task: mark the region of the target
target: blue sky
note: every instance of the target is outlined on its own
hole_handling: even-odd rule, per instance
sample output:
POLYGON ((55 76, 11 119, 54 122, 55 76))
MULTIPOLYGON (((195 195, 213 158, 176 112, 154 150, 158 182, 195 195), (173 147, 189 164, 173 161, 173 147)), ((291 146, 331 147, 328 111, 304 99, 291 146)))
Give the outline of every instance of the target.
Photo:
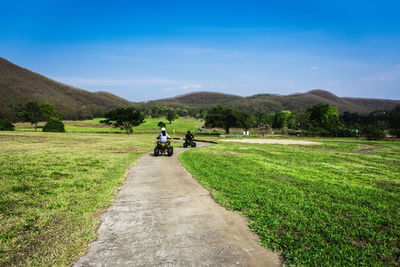
POLYGON ((91 91, 108 91, 132 101, 144 101, 178 95, 195 91, 214 91, 247 96, 262 93, 288 94, 316 89, 324 89, 341 96, 400 99, 400 1, 322 1, 288 1, 223 1, 191 0, 181 1, 113 1, 39 0, 35 1, 17 0, 0 0, 0 55, 14 63, 59 81, 91 91))

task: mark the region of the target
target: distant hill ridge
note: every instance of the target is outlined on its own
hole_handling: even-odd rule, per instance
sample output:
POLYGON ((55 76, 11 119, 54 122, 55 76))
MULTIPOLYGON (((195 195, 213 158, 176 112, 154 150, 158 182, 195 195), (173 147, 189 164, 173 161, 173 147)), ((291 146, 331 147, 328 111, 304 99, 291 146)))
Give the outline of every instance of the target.
POLYGON ((282 110, 290 110, 294 112, 302 112, 310 106, 320 103, 326 103, 338 107, 341 112, 348 111, 353 112, 357 112, 361 114, 367 114, 377 110, 391 109, 400 104, 400 100, 375 99, 365 98, 361 98, 339 97, 327 91, 318 89, 303 93, 297 93, 288 95, 268 94, 259 94, 247 97, 240 96, 215 92, 196 92, 160 100, 149 101, 151 104, 166 105, 183 108, 191 108, 206 109, 219 104, 226 106, 240 109, 240 110, 252 113, 263 112, 274 112, 282 110))
POLYGON ((239 109, 249 113, 266 112, 274 112, 282 110, 290 110, 294 112, 303 111, 310 106, 320 103, 327 103, 333 106, 337 106, 341 112, 348 111, 366 114, 378 110, 391 109, 400 104, 400 100, 339 97, 327 91, 321 90, 314 90, 304 93, 298 93, 289 95, 267 94, 259 94, 247 97, 214 92, 195 92, 164 99, 155 100, 144 103, 134 103, 107 92, 91 92, 58 82, 24 68, 18 66, 0 57, 0 117, 15 118, 15 110, 31 101, 42 102, 48 101, 56 105, 57 109, 64 114, 65 119, 76 119, 99 115, 103 112, 114 108, 132 106, 140 107, 144 105, 163 105, 191 109, 209 109, 217 105, 222 105, 239 109))
POLYGON ((91 92, 64 84, 53 80, 24 68, 18 66, 0 57, 0 112, 3 117, 11 118, 15 116, 15 108, 22 106, 31 101, 35 101, 39 103, 47 101, 55 104, 58 110, 63 113, 65 118, 72 119, 84 118, 113 108, 130 106, 133 103, 122 98, 107 92, 91 92))

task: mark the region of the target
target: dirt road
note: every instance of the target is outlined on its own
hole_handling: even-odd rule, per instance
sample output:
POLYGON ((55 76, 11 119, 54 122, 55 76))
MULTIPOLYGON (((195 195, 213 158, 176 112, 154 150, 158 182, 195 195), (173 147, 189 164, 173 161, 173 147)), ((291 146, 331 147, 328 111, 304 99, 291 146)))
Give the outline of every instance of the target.
POLYGON ((214 202, 208 191, 202 188, 197 182, 182 166, 175 155, 184 149, 175 148, 175 153, 173 157, 155 157, 151 154, 145 155, 131 168, 126 182, 122 187, 117 196, 114 203, 102 217, 102 221, 98 231, 98 239, 89 245, 88 252, 77 261, 75 266, 277 266, 281 264, 279 256, 258 245, 256 238, 248 229, 247 220, 236 213, 228 211, 214 202))

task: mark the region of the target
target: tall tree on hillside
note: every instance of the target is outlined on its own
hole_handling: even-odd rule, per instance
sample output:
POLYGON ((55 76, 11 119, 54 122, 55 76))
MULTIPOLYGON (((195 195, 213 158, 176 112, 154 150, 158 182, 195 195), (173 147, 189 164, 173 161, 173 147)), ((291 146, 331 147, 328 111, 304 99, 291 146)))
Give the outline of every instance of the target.
POLYGON ((128 134, 132 131, 132 127, 135 126, 139 125, 144 122, 144 120, 145 116, 143 112, 137 111, 134 107, 131 107, 127 108, 119 108, 108 112, 104 115, 106 119, 99 122, 107 125, 111 125, 114 127, 119 127, 125 130, 125 133, 128 134))

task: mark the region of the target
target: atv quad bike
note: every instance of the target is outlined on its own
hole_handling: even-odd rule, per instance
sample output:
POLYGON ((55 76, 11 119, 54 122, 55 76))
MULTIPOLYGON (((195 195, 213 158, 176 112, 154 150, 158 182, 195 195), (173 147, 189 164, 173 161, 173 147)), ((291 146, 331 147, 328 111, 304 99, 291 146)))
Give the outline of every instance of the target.
POLYGON ((185 143, 184 141, 183 146, 185 148, 189 146, 193 148, 196 147, 196 141, 195 143, 193 139, 185 139, 185 143))
POLYGON ((166 142, 168 143, 163 143, 159 141, 158 140, 157 145, 154 149, 154 156, 165 155, 172 156, 173 152, 173 148, 170 143, 170 141, 166 142))

